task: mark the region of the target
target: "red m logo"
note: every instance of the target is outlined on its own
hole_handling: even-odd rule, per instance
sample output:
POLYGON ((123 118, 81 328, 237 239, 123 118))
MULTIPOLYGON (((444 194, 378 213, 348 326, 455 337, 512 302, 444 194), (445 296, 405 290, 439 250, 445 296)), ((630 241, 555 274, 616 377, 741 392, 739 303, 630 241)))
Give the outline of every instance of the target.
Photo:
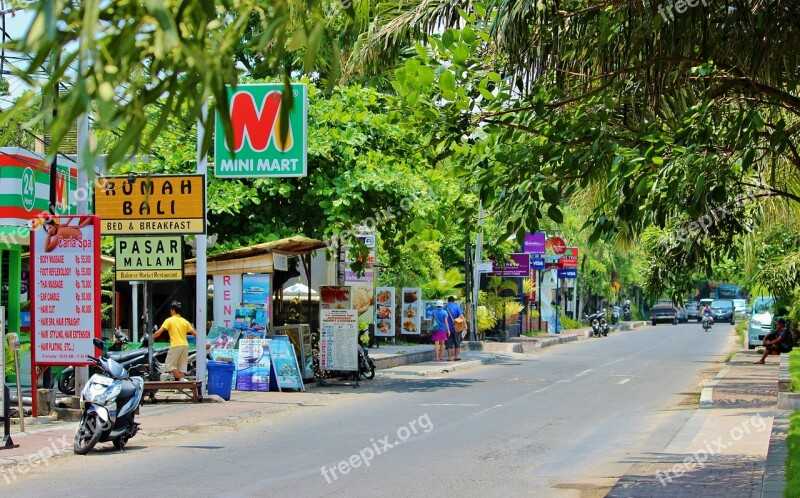
POLYGON ((249 143, 251 148, 255 152, 265 151, 272 139, 278 151, 285 152, 293 147, 293 138, 291 123, 289 123, 286 136, 281 141, 280 124, 280 111, 282 100, 282 93, 278 91, 272 91, 266 94, 259 109, 252 95, 246 92, 238 92, 233 95, 230 106, 231 117, 233 132, 234 153, 239 152, 243 147, 246 139, 249 143))

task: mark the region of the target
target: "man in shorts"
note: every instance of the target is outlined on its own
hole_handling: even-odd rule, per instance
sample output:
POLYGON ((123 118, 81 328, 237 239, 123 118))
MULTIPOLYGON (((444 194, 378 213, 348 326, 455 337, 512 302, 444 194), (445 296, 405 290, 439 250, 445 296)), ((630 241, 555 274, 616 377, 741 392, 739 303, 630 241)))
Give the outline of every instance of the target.
POLYGON ((766 357, 774 352, 783 353, 789 353, 793 348, 793 338, 791 332, 787 326, 784 318, 777 318, 776 323, 776 331, 769 333, 764 339, 763 344, 765 350, 761 358, 756 364, 765 364, 766 357))
POLYGON ((188 366, 188 345, 187 334, 196 335, 196 331, 189 322, 180 315, 182 304, 178 301, 173 301, 170 306, 170 317, 165 320, 160 328, 153 335, 153 341, 166 330, 169 334, 170 342, 170 348, 164 364, 164 372, 170 372, 176 380, 187 382, 185 376, 188 366))

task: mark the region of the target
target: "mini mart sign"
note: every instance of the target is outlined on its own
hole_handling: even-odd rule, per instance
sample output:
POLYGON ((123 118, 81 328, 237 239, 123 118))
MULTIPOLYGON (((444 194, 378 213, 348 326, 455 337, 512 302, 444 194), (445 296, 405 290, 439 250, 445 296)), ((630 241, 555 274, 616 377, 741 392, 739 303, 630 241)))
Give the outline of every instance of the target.
POLYGON ((283 91, 287 90, 283 84, 253 84, 249 85, 238 85, 235 90, 228 88, 228 102, 233 135, 232 139, 233 151, 229 148, 219 114, 216 120, 215 147, 215 175, 220 178, 265 177, 299 177, 307 175, 307 86, 302 84, 292 84, 293 108, 289 111, 286 135, 281 134, 281 112, 286 102, 283 91))

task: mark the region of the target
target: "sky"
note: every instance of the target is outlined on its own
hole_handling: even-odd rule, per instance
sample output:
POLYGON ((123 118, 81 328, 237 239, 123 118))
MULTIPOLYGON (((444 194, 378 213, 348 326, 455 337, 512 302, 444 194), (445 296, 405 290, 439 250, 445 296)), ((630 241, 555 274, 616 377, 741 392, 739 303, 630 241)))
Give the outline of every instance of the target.
MULTIPOLYGON (((14 14, 5 14, 6 30, 11 39, 17 39, 24 35, 33 18, 33 12, 29 10, 16 11, 14 14)), ((11 75, 5 75, 5 77, 9 80, 11 96, 0 97, 0 108, 5 108, 10 106, 11 102, 23 92, 27 87, 23 84, 21 80, 11 75)), ((6 61, 6 64, 11 63, 19 67, 21 62, 17 58, 22 54, 6 51, 5 56, 15 58, 14 60, 6 61)))

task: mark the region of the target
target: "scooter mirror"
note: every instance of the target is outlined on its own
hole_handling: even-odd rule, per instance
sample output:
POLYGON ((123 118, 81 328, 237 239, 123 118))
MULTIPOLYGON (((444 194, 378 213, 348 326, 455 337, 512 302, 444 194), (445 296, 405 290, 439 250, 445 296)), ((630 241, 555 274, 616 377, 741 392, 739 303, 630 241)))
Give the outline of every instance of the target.
POLYGON ((105 344, 102 339, 95 338, 94 340, 93 338, 93 343, 96 348, 102 350, 104 350, 105 346, 105 344))

